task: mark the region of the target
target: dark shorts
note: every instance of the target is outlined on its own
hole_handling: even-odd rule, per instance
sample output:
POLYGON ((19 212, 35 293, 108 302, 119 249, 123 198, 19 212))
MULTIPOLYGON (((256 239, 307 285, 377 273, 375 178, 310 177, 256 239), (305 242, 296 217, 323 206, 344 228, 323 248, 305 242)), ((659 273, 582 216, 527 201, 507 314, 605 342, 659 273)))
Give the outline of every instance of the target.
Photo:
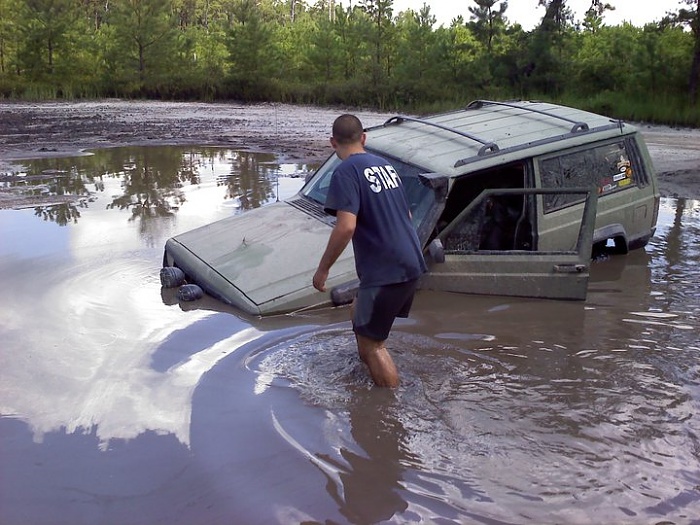
POLYGON ((353 330, 360 335, 376 341, 382 341, 386 340, 396 317, 407 318, 411 308, 413 299, 417 287, 418 279, 413 281, 383 286, 364 288, 359 289, 355 301, 353 321, 353 330))

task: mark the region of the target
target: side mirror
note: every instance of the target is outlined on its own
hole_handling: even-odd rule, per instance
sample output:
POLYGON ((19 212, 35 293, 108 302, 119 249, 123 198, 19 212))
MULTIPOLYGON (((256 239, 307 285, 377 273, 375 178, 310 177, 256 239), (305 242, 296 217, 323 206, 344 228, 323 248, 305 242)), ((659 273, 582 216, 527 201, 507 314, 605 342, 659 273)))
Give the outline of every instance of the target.
POLYGON ((437 263, 445 263, 445 258, 444 247, 440 239, 436 238, 431 241, 428 247, 428 252, 433 261, 437 263))
POLYGON ((419 180, 425 185, 434 190, 436 197, 436 202, 443 203, 445 202, 448 192, 449 184, 449 177, 438 173, 423 173, 419 175, 419 180))

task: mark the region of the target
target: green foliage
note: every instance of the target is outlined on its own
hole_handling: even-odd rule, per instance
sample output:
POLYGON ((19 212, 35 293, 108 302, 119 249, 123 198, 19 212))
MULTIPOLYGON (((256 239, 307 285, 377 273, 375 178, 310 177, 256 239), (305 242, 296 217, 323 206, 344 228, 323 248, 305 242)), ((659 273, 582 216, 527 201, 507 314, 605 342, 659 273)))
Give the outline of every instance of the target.
POLYGON ((647 27, 605 25, 605 16, 615 2, 593 1, 583 20, 575 20, 566 0, 538 0, 546 10, 539 26, 529 32, 509 20, 507 0, 471 0, 464 5, 465 17, 458 17, 448 27, 438 26, 427 1, 418 11, 396 12, 393 0, 360 0, 353 2, 279 0, 0 0, 0 98, 81 98, 106 96, 172 98, 196 100, 237 99, 253 101, 283 101, 431 112, 463 105, 475 98, 539 98, 565 101, 624 118, 700 125, 695 104, 700 66, 700 0, 684 0, 677 13, 647 27))
POLYGON ((440 79, 442 72, 440 65, 439 49, 437 45, 437 35, 432 28, 435 23, 435 17, 431 15, 429 7, 425 7, 417 13, 409 12, 398 20, 396 37, 397 57, 394 68, 394 77, 396 85, 394 104, 404 106, 414 105, 423 93, 433 92, 440 98, 441 83, 440 79))
POLYGON ((281 30, 278 26, 264 19, 263 14, 254 0, 236 0, 232 6, 233 22, 228 34, 227 45, 229 52, 229 73, 226 79, 226 92, 231 94, 236 93, 248 100, 262 101, 275 98, 275 79, 280 78, 282 74, 282 65, 278 60, 276 32, 281 30))
POLYGON ((173 80, 171 66, 178 63, 178 52, 179 38, 169 0, 123 0, 111 3, 104 28, 103 51, 106 64, 104 82, 129 96, 167 96, 171 93, 173 80))
POLYGON ((309 25, 307 36, 308 40, 300 42, 304 64, 304 68, 300 80, 304 82, 323 84, 330 82, 337 78, 343 78, 343 61, 344 55, 342 45, 342 35, 337 30, 336 25, 331 22, 330 18, 322 17, 309 25))

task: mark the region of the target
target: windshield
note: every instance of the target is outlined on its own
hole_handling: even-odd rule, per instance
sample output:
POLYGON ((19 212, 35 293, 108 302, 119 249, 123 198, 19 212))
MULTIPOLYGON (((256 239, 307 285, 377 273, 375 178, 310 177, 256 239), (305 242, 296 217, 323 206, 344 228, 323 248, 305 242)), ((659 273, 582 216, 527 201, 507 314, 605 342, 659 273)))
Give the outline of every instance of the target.
POLYGON ((301 191, 303 195, 317 202, 323 206, 325 203, 332 174, 341 161, 334 152, 317 171, 314 175, 304 186, 301 191))
MULTIPOLYGON (((432 207, 435 202, 435 196, 433 190, 426 185, 418 176, 426 171, 396 159, 389 159, 401 178, 411 211, 413 222, 416 227, 421 223, 426 214, 432 207)), ((332 175, 334 171, 341 161, 334 153, 319 169, 316 173, 302 189, 300 193, 324 206, 326 199, 332 175)), ((377 154, 368 148, 367 150, 377 154)))

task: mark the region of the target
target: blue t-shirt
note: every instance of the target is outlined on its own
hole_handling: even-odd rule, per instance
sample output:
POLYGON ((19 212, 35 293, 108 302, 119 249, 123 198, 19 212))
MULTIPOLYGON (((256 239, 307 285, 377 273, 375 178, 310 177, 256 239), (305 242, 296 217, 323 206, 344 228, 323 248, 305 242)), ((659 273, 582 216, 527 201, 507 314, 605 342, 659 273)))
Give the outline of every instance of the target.
POLYGON ((404 282, 417 278, 427 270, 419 240, 410 218, 408 202, 399 176, 395 169, 387 160, 370 153, 352 154, 336 168, 332 177, 325 205, 326 212, 336 216, 337 211, 349 212, 357 216, 357 225, 352 239, 357 273, 362 287, 379 286, 404 282))

